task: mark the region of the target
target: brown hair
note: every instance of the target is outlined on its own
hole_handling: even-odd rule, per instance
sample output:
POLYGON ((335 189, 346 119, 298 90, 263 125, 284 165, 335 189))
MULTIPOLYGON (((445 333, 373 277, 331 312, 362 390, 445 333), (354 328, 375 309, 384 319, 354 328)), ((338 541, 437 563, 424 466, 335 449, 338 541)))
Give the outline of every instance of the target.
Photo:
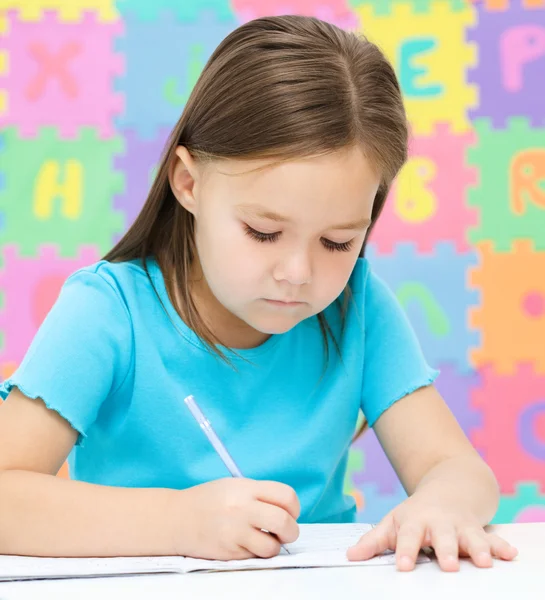
MULTIPOLYGON (((399 85, 392 67, 379 49, 361 34, 346 31, 311 16, 285 15, 255 19, 236 28, 220 43, 207 62, 165 147, 157 174, 141 212, 120 241, 103 259, 110 261, 134 260, 154 256, 164 276, 169 298, 178 313, 208 347, 225 359, 225 355, 214 345, 220 342, 198 314, 189 289, 189 269, 195 252, 193 215, 176 200, 170 187, 169 178, 177 146, 184 145, 195 160, 204 162, 216 159, 269 159, 274 163, 327 154, 360 144, 367 158, 381 176, 381 183, 373 204, 371 225, 366 236, 366 241, 382 210, 392 181, 406 160, 408 126, 399 85), (175 281, 182 283, 175 294, 175 281)), ((326 358, 329 354, 328 334, 340 356, 338 343, 324 315, 317 315, 324 341, 326 358)), ((343 301, 337 300, 344 321, 350 291, 347 286, 343 301)), ((364 420, 354 440, 368 427, 364 420)), ((359 255, 364 255, 365 241, 359 255)))

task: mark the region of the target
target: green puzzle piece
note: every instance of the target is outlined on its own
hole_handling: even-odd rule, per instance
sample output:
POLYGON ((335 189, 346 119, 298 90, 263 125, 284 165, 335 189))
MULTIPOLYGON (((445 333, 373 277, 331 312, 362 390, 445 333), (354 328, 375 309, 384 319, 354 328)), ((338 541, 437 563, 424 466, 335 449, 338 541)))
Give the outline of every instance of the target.
POLYGON ((468 229, 468 240, 471 245, 487 240, 493 241, 495 250, 509 252, 515 239, 532 239, 536 250, 545 250, 545 207, 531 202, 526 198, 523 204, 522 212, 517 213, 513 206, 513 198, 510 192, 513 174, 513 160, 522 152, 534 149, 541 152, 545 147, 545 128, 531 128, 525 118, 510 118, 506 129, 494 129, 490 121, 484 118, 475 120, 474 126, 476 130, 478 142, 476 147, 467 149, 469 162, 480 170, 480 186, 469 190, 468 203, 480 209, 480 226, 468 229))
POLYGON ((0 210, 3 214, 4 226, 0 231, 0 245, 17 242, 21 256, 35 256, 40 245, 53 243, 59 245, 59 255, 65 257, 77 256, 80 245, 94 244, 98 246, 101 253, 105 253, 111 248, 114 234, 123 232, 125 215, 113 209, 113 197, 123 191, 124 181, 123 175, 113 171, 113 157, 122 151, 123 143, 120 137, 104 140, 97 137, 96 131, 90 128, 81 128, 79 139, 60 139, 55 128, 41 128, 36 139, 19 139, 14 128, 8 128, 3 134, 4 141, 1 161, 5 184, 0 193, 0 210))
POLYGON ((516 485, 516 495, 501 495, 498 509, 491 523, 493 524, 512 523, 519 512, 528 507, 541 508, 545 512, 545 495, 539 494, 539 482, 521 482, 516 485))

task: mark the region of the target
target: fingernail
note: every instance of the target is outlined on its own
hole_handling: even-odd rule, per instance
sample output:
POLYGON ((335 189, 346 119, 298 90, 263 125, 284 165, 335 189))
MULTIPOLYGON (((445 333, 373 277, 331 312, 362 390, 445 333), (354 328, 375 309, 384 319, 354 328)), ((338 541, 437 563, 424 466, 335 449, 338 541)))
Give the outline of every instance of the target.
POLYGON ((489 562, 491 559, 491 555, 488 553, 484 551, 479 553, 478 558, 481 561, 485 562, 489 562))
POLYGON ((404 569, 413 567, 412 566, 412 561, 410 557, 406 556, 402 556, 400 559, 399 563, 400 567, 404 569))

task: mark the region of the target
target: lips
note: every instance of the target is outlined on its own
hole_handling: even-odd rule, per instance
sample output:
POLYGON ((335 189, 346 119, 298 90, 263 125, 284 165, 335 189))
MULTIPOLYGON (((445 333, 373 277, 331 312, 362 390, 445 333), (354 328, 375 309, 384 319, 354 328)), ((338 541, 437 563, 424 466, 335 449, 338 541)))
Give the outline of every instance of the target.
POLYGON ((269 299, 265 299, 266 301, 277 305, 292 306, 296 306, 302 304, 303 304, 303 302, 297 301, 281 300, 269 299))

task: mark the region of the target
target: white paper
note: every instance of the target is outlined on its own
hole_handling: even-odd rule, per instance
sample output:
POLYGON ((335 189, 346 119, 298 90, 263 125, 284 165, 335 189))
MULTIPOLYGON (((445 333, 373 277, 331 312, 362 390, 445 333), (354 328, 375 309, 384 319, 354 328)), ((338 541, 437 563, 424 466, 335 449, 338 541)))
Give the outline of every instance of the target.
MULTIPOLYGON (((346 558, 346 549, 355 544, 361 536, 373 527, 367 524, 318 524, 314 525, 300 525, 300 537, 295 543, 286 545, 290 554, 282 553, 270 559, 253 559, 226 561, 208 560, 173 556, 159 557, 72 558, 51 558, 8 556, 0 556, 0 581, 35 579, 94 577, 135 574, 166 573, 183 573, 197 571, 219 571, 313 567, 384 565, 395 565, 395 554, 390 551, 366 561, 354 562, 346 558)), ((429 558, 420 554, 417 562, 429 562, 429 558)))
POLYGON ((36 579, 57 579, 87 577, 96 577, 131 574, 156 573, 184 573, 184 558, 177 556, 155 557, 124 557, 102 558, 55 558, 4 556, 0 555, 0 582, 13 580, 36 579))
MULTIPOLYGON (((199 559, 187 558, 184 567, 187 572, 200 570, 221 571, 257 569, 267 569, 313 567, 384 565, 396 565, 395 553, 389 550, 381 555, 365 561, 349 561, 346 556, 346 550, 357 542, 363 534, 372 529, 372 524, 324 524, 300 525, 300 535, 298 540, 294 543, 286 545, 289 555, 282 552, 275 557, 268 559, 257 558, 233 561, 214 561, 199 559)), ((426 555, 418 555, 417 563, 431 561, 426 555)))

